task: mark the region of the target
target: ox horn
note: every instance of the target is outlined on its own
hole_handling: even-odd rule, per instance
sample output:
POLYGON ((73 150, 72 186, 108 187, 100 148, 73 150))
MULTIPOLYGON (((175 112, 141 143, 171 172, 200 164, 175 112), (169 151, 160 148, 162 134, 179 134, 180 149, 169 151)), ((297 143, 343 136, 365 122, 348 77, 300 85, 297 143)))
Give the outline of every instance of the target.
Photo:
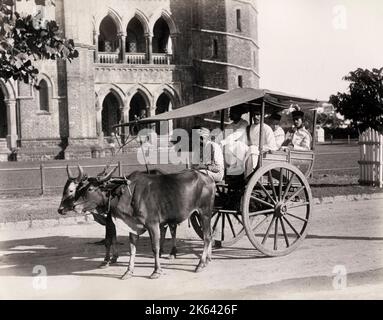
POLYGON ((107 181, 111 178, 113 174, 117 169, 118 168, 117 166, 112 170, 107 174, 107 175, 103 177, 99 177, 98 180, 99 182, 103 182, 107 181))
POLYGON ((81 181, 84 176, 84 172, 82 167, 78 164, 78 168, 79 174, 77 178, 78 181, 81 181))
POLYGON ((68 178, 74 180, 75 178, 72 173, 69 167, 69 166, 68 164, 66 168, 67 172, 68 178))

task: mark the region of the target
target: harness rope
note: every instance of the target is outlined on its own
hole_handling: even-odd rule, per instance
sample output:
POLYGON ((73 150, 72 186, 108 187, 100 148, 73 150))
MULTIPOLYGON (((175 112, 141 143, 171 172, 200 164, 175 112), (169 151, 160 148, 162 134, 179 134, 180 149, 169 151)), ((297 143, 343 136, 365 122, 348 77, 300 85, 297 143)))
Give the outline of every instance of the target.
MULTIPOLYGON (((141 137, 140 135, 135 136, 131 139, 129 141, 129 136, 130 138, 131 134, 130 132, 127 136, 127 140, 124 144, 120 143, 120 141, 117 136, 115 132, 113 133, 118 143, 119 147, 118 149, 107 162, 104 170, 102 174, 101 175, 106 172, 109 168, 114 159, 117 155, 124 147, 138 138, 140 146, 143 156, 147 173, 149 173, 148 163, 147 162, 145 154, 143 149, 141 137)), ((126 135, 121 135, 124 136, 126 135)))

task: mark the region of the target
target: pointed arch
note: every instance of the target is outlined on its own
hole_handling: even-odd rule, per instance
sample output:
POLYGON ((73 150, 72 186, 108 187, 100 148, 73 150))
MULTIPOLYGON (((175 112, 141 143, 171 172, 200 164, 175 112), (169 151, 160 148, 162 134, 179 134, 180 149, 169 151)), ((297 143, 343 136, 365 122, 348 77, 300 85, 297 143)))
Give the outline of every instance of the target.
POLYGON ((125 29, 126 29, 131 20, 134 18, 138 19, 142 25, 143 29, 145 34, 149 34, 150 32, 149 20, 147 16, 141 10, 137 9, 136 8, 135 12, 130 15, 126 16, 124 19, 124 23, 125 29))
POLYGON ((34 89, 34 92, 39 112, 51 112, 53 106, 52 104, 52 100, 54 95, 55 89, 54 85, 51 79, 47 74, 43 73, 38 75, 37 80, 38 85, 40 85, 40 90, 34 89))
POLYGON ((131 100, 135 94, 139 92, 140 93, 142 94, 144 99, 147 104, 147 106, 151 108, 153 99, 153 96, 149 90, 143 85, 139 83, 130 89, 129 89, 127 93, 128 99, 128 104, 130 104, 131 100))
POLYGON ((122 18, 118 13, 118 12, 113 9, 109 7, 101 13, 94 17, 94 27, 96 32, 98 33, 100 29, 101 24, 104 19, 104 18, 109 17, 113 20, 117 28, 117 32, 120 33, 124 33, 123 23, 122 22, 122 18))
POLYGON ((126 94, 125 93, 120 87, 115 84, 108 84, 101 87, 96 94, 98 101, 98 105, 101 106, 106 96, 110 93, 114 93, 114 94, 119 101, 121 106, 125 105, 126 94))
POLYGON ((180 94, 179 96, 179 94, 175 88, 168 84, 163 84, 157 89, 154 95, 154 100, 157 101, 160 96, 164 93, 168 95, 172 102, 174 109, 175 109, 181 106, 180 94))
POLYGON ((152 16, 150 20, 150 25, 149 23, 151 33, 153 34, 154 28, 155 25, 158 20, 158 19, 163 18, 169 27, 170 35, 174 35, 179 33, 179 32, 173 19, 171 15, 168 11, 164 9, 159 9, 161 10, 157 10, 152 16))
POLYGON ((10 81, 5 82, 2 80, 0 80, 0 90, 2 91, 4 98, 4 100, 16 100, 16 93, 14 87, 10 82, 10 81))

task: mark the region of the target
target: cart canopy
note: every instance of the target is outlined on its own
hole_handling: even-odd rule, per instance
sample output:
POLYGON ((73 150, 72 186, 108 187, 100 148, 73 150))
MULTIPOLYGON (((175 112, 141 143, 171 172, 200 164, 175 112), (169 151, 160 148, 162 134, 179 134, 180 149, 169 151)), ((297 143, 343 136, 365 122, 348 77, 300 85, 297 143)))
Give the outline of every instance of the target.
MULTIPOLYGON (((197 116, 214 112, 240 105, 246 110, 243 111, 249 111, 258 109, 264 100, 266 107, 266 112, 268 113, 290 108, 292 104, 299 104, 302 110, 314 109, 318 107, 319 101, 264 89, 242 88, 238 88, 208 99, 197 102, 174 110, 150 117, 139 120, 138 123, 146 123, 164 121, 197 116)), ((129 125, 131 123, 137 123, 137 121, 118 125, 116 127, 129 125)))

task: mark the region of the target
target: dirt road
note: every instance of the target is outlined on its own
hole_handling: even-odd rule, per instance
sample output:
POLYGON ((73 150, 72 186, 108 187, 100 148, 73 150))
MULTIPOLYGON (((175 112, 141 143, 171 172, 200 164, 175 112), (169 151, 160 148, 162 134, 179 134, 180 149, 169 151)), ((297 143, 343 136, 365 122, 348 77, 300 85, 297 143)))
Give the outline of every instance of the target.
POLYGON ((158 280, 148 279, 154 265, 148 238, 144 236, 140 239, 136 264, 135 277, 126 281, 118 280, 127 267, 127 237, 119 236, 121 256, 120 263, 106 270, 96 269, 103 257, 104 248, 90 243, 103 238, 103 228, 95 223, 71 226, 62 226, 24 231, 2 231, 0 235, 0 299, 19 299, 275 299, 383 299, 383 199, 377 200, 345 202, 316 206, 310 226, 309 235, 300 247, 288 256, 276 258, 256 258, 246 237, 234 246, 213 251, 213 260, 204 272, 196 274, 194 270, 202 249, 202 242, 196 238, 192 229, 185 223, 179 228, 178 237, 179 257, 175 260, 161 259, 165 274, 158 280))

